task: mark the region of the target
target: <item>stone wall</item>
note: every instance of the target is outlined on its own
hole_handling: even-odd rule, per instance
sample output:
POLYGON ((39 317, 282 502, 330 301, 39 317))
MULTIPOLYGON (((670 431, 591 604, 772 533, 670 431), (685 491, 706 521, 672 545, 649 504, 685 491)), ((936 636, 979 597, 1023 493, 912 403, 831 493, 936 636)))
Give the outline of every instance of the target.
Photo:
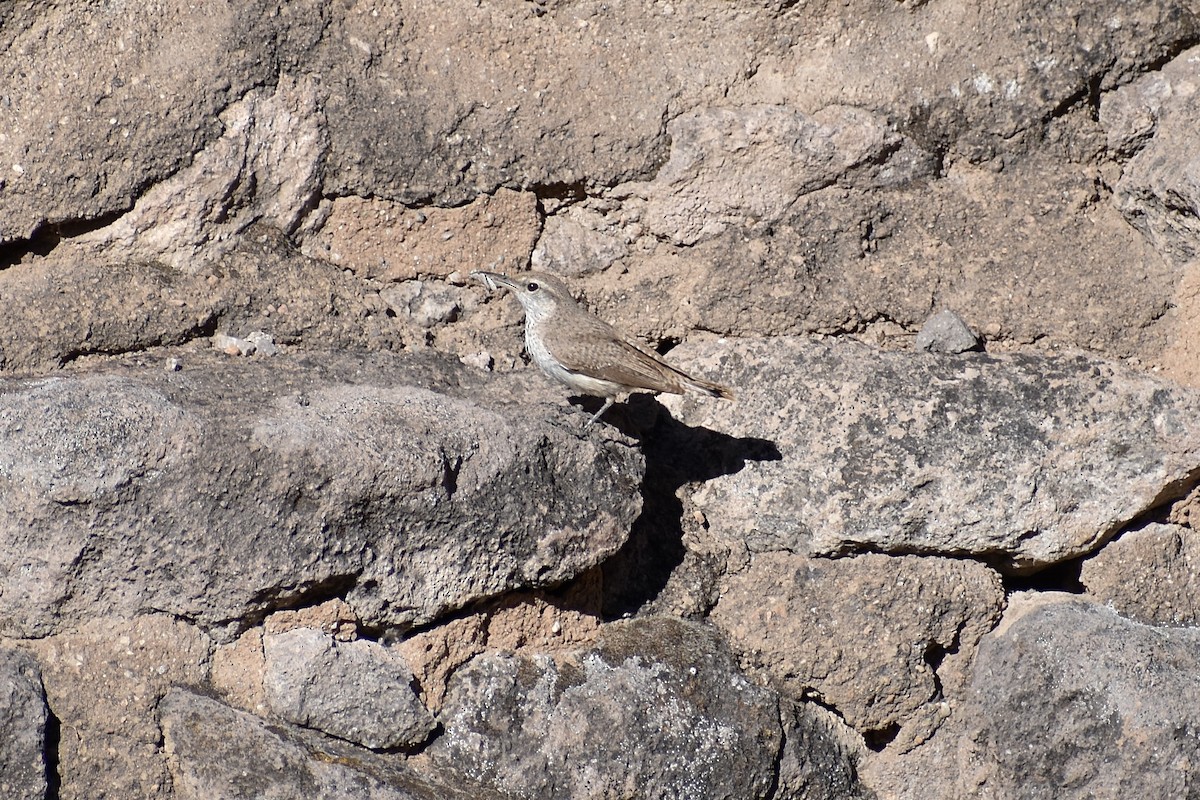
POLYGON ((1200 475, 1200 9, 1178 0, 969 3, 929 0, 662 3, 531 0, 431 3, 17 1, 0 7, 0 796, 19 798, 800 798, 831 799, 1183 797, 1199 793, 1200 588, 1194 580, 1200 475), (590 308, 685 369, 734 387, 736 401, 637 395, 584 430, 593 403, 549 382, 524 356, 520 306, 467 276, 534 268, 562 275, 590 308))

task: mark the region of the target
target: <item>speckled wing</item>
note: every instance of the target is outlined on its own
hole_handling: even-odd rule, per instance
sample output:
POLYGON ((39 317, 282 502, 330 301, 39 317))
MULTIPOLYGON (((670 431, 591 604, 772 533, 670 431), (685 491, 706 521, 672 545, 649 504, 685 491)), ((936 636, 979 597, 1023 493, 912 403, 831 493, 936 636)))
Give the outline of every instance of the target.
POLYGON ((574 373, 600 379, 633 389, 682 394, 689 389, 716 396, 728 397, 732 394, 724 387, 694 378, 675 368, 647 350, 623 336, 616 329, 600 320, 592 318, 587 320, 575 320, 579 327, 572 330, 569 346, 556 348, 554 354, 564 368, 574 373))

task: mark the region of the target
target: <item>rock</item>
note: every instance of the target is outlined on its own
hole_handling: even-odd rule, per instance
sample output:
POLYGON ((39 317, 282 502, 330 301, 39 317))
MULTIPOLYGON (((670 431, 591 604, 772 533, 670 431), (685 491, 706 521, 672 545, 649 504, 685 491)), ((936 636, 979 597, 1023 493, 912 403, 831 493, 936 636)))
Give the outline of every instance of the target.
POLYGON ((1186 797, 1196 792, 1195 764, 1200 756, 1200 745, 1190 732, 1200 728, 1200 630, 1151 628, 1123 618, 1111 609, 1075 597, 1047 595, 1014 597, 1001 627, 980 641, 964 713, 967 735, 962 761, 960 796, 996 798, 1126 797, 1186 797))
POLYGON ((483 371, 492 371, 495 363, 491 354, 486 351, 478 352, 460 356, 460 361, 465 365, 472 368, 483 371))
POLYGON ((855 768, 862 751, 861 741, 847 735, 846 726, 831 712, 827 712, 812 703, 781 708, 784 730, 784 740, 780 755, 777 785, 771 797, 780 800, 791 798, 798 800, 849 800, 870 797, 859 782, 855 768))
POLYGON ((946 152, 949 160, 985 161, 1003 154, 1019 155, 1041 144, 1045 125, 1083 104, 1077 100, 1080 91, 1094 85, 1093 92, 1105 92, 1132 80, 1196 41, 1197 23, 1193 6, 1177 1, 1131 4, 1118 0, 1051 2, 1044 0, 1012 0, 998 4, 973 4, 970 14, 954 14, 928 2, 900 3, 882 8, 855 2, 842 13, 813 14, 803 31, 795 31, 803 50, 786 57, 766 58, 751 80, 731 96, 732 102, 782 102, 808 109, 843 103, 878 110, 927 148, 946 152), (848 19, 865 20, 868 8, 876 12, 856 30, 847 31, 848 19))
MULTIPOLYGON (((21 124, 9 125, 0 144, 4 189, 0 196, 0 242, 28 238, 42 226, 81 220, 101 220, 128 211, 144 188, 188 170, 194 154, 217 141, 223 130, 218 114, 263 85, 279 81, 282 63, 305 57, 325 27, 313 3, 297 3, 288 15, 268 14, 268 4, 255 2, 240 7, 201 7, 177 0, 169 0, 160 6, 132 8, 122 18, 119 32, 97 18, 90 2, 21 7, 7 21, 0 70, 7 112, 21 124), (87 98, 89 113, 79 113, 80 98, 87 98)), ((297 142, 280 140, 279 147, 295 146, 297 142)))
POLYGON ((181 271, 195 273, 238 247, 238 236, 259 221, 289 234, 296 229, 319 197, 321 166, 329 145, 320 117, 317 84, 311 77, 297 80, 284 74, 273 89, 253 89, 220 113, 222 135, 195 155, 190 165, 141 194, 132 210, 111 224, 80 237, 79 243, 109 253, 109 257, 163 263, 181 271))
POLYGON ((1125 532, 1081 564, 1080 581, 1086 587, 1088 595, 1110 606, 1122 615, 1147 625, 1200 627, 1200 580, 1196 577, 1200 564, 1200 544, 1191 530, 1174 525, 1150 524, 1144 528, 1125 532))
POLYGON ((200 278, 147 269, 141 264, 105 264, 54 255, 30 265, 22 265, 0 271, 0 301, 6 309, 7 324, 0 327, 0 367, 7 371, 53 368, 87 354, 123 352, 158 345, 177 345, 212 327, 218 312, 216 303, 199 301, 210 290, 200 278), (187 297, 183 303, 161 302, 164 297, 174 298, 187 297), (143 310, 136 314, 130 311, 135 307, 143 310))
POLYGON ((222 333, 216 333, 212 338, 212 348, 218 351, 230 356, 248 356, 254 354, 257 346, 249 340, 222 333))
POLYGON ((470 293, 461 288, 445 286, 429 282, 410 281, 387 287, 380 292, 380 296, 384 301, 396 314, 409 317, 417 325, 425 329, 455 321, 464 307, 470 304, 470 293))
POLYGON ((1163 376, 1186 386, 1200 389, 1200 314, 1200 259, 1185 267, 1176 288, 1172 307, 1167 313, 1164 320, 1168 327, 1168 342, 1159 357, 1156 368, 1161 368, 1163 376))
POLYGON ((536 798, 647 797, 668 798, 765 796, 773 781, 781 736, 777 696, 742 677, 712 632, 702 626, 664 617, 609 624, 595 647, 553 658, 543 655, 525 657, 501 653, 479 656, 454 674, 440 719, 446 731, 427 750, 435 765, 456 770, 507 795, 536 798))
POLYGON ((561 583, 619 549, 640 507, 641 456, 604 435, 581 437, 565 418, 550 388, 467 370, 454 359, 342 354, 234 361, 200 351, 179 374, 133 366, 33 380, 0 379, 0 571, 8 588, 0 598, 0 630, 11 635, 41 635, 95 616, 159 610, 196 623, 224 642, 269 611, 343 594, 365 626, 376 629, 425 623, 468 603, 520 587, 561 583))
POLYGON ((671 158, 644 191, 649 199, 645 220, 651 232, 685 246, 721 233, 727 226, 768 225, 779 221, 799 196, 828 185, 868 162, 881 159, 899 144, 899 136, 888 130, 883 120, 861 110, 834 106, 813 117, 786 107, 762 106, 742 109, 705 109, 681 115, 669 124, 672 143, 671 158))
POLYGON ((246 341, 254 348, 253 352, 263 356, 271 357, 278 354, 278 349, 275 344, 273 336, 263 331, 253 331, 246 336, 246 341))
POLYGON ((591 186, 607 186, 651 176, 665 156, 667 137, 664 122, 680 110, 722 102, 728 87, 751 71, 762 36, 772 42, 777 34, 772 19, 708 1, 697 14, 640 0, 619 16, 594 13, 600 9, 560 7, 541 19, 536 4, 461 9, 435 5, 363 15, 354 9, 330 9, 330 30, 324 45, 303 63, 309 70, 329 74, 332 89, 325 110, 332 138, 324 189, 327 196, 387 197, 407 204, 462 205, 503 186, 537 187, 539 197, 573 199, 591 186), (398 96, 395 86, 415 87, 398 96))
POLYGON ((264 682, 266 697, 273 711, 287 721, 318 730, 370 749, 392 749, 420 744, 434 728, 434 719, 412 691, 413 674, 401 658, 377 643, 366 641, 338 642, 333 637, 311 628, 297 628, 284 633, 266 636, 263 643, 266 659, 264 682))
MULTIPOLYGON (((208 680, 211 642, 195 627, 159 614, 126 619, 98 616, 79 621, 74 630, 40 639, 28 645, 40 662, 47 702, 59 725, 56 772, 61 797, 96 797, 102 794, 134 800, 159 798, 169 791, 170 779, 160 745, 161 733, 155 713, 160 699, 174 686, 203 686, 208 680)), ((115 581, 110 590, 121 591, 115 581)))
POLYGON ((546 218, 541 235, 531 255, 530 264, 533 269, 570 277, 602 271, 629 253, 629 245, 625 240, 627 231, 618 229, 597 212, 575 205, 546 218))
POLYGON ((428 781, 395 762, 362 750, 338 749, 335 743, 300 738, 295 732, 270 727, 261 719, 184 690, 174 690, 161 703, 163 746, 169 760, 175 795, 182 800, 241 800, 245 798, 312 798, 316 800, 504 800, 473 787, 428 781))
POLYGON ((217 271, 194 275, 161 266, 121 260, 113 261, 78 244, 62 244, 45 258, 0 271, 0 302, 5 306, 8 324, 0 327, 0 369, 8 371, 45 370, 89 356, 139 352, 151 347, 182 345, 217 332, 271 331, 275 341, 318 349, 382 349, 400 341, 403 332, 397 320, 388 318, 377 294, 330 264, 303 257, 276 231, 257 226, 240 237, 217 271))
POLYGON ((922 327, 915 340, 916 350, 952 354, 959 354, 979 348, 979 340, 977 336, 957 314, 949 310, 943 310, 931 316, 922 327))
POLYGON ((1162 68, 1111 94, 1102 104, 1101 121, 1108 129, 1110 147, 1137 152, 1126 166, 1114 192, 1114 201, 1127 220, 1149 238, 1158 250, 1169 256, 1180 265, 1200 255, 1200 170, 1194 154, 1194 132, 1200 123, 1200 46, 1181 53, 1162 68))
POLYGON ((664 397, 661 402, 687 424, 709 427, 732 436, 751 434, 775 441, 783 459, 750 464, 735 474, 719 476, 697 489, 691 500, 713 528, 743 539, 751 550, 830 554, 863 547, 895 552, 986 556, 1012 571, 1025 571, 1090 553, 1132 518, 1163 502, 1164 493, 1179 491, 1200 462, 1200 394, 1087 356, 981 355, 951 359, 878 351, 854 342, 778 338, 684 345, 672 350, 672 359, 738 391, 736 404, 707 403, 693 398, 664 397))
POLYGON ((871 554, 831 561, 783 553, 758 554, 746 570, 727 577, 711 619, 751 671, 768 677, 774 685, 795 699, 816 698, 862 734, 893 734, 910 721, 928 727, 937 721, 938 710, 926 707, 942 701, 937 670, 947 652, 968 659, 979 638, 994 626, 1004 605, 1004 592, 996 572, 970 561, 910 556, 893 557, 871 554))
POLYGON ((27 654, 13 649, 0 649, 0 794, 13 800, 41 800, 48 796, 46 748, 47 708, 37 662, 27 654))
POLYGON ((360 277, 404 282, 427 276, 445 277, 456 271, 479 269, 492 265, 523 265, 528 262, 540 225, 535 194, 502 189, 493 196, 484 195, 464 207, 411 209, 398 203, 376 198, 343 197, 324 202, 320 219, 315 219, 303 236, 301 250, 311 257, 325 259, 352 271, 360 277))

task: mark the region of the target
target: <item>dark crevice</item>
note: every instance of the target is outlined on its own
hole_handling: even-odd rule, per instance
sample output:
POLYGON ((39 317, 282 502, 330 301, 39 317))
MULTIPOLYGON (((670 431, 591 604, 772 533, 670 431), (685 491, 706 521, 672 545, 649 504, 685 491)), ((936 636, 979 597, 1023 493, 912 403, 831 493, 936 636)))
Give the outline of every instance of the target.
POLYGON ((44 753, 46 786, 46 800, 59 800, 61 792, 60 761, 61 739, 62 732, 60 719, 47 707, 47 716, 45 726, 44 753))
POLYGON ((880 752, 896 738, 900 731, 900 727, 896 722, 881 729, 876 730, 864 731, 862 735, 867 748, 874 752, 880 752))
MULTIPOLYGON (((945 657, 950 651, 937 642, 932 641, 927 643, 923 657, 923 659, 929 666, 933 672, 936 680, 936 672, 940 667, 945 657)), ((940 698, 940 683, 938 689, 938 694, 940 698)))
POLYGON ((588 198, 586 181, 581 180, 573 182, 551 183, 531 185, 525 188, 536 196, 540 207, 543 200, 555 200, 560 204, 580 202, 588 198))
POLYGON ((1075 594, 1085 593, 1080 577, 1085 556, 1053 565, 1033 573, 1018 575, 1001 575, 1002 584, 1007 595, 1016 591, 1061 592, 1075 594))
POLYGON ((1102 91, 1102 76, 1094 76, 1088 83, 1086 95, 1090 119, 1095 122, 1099 122, 1102 91))
POLYGON ((129 209, 106 213, 89 219, 64 220, 59 222, 42 224, 26 239, 0 244, 0 270, 15 266, 30 256, 46 257, 63 241, 107 227, 121 218, 129 209))
POLYGON ((680 343, 680 339, 673 337, 667 337, 659 342, 655 349, 660 356, 665 356, 680 343))

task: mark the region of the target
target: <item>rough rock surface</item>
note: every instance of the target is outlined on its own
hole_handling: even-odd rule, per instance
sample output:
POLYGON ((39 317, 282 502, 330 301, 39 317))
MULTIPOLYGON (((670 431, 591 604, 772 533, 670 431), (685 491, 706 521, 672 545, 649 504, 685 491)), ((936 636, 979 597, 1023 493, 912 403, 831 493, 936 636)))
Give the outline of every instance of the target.
POLYGON ((381 645, 367 641, 338 642, 332 637, 312 628, 303 627, 264 637, 265 665, 263 682, 266 698, 275 713, 293 723, 318 730, 372 749, 392 749, 420 744, 434 728, 434 719, 412 691, 413 674, 404 661, 381 645))
POLYGON ((885 353, 856 343, 775 338, 677 347, 676 358, 741 392, 737 403, 722 405, 673 396, 662 401, 688 422, 729 433, 765 435, 775 441, 784 457, 711 480, 692 499, 711 527, 738 532, 753 551, 789 550, 823 555, 866 547, 893 552, 984 555, 1018 571, 1089 554, 1123 524, 1162 503, 1170 487, 1194 481, 1200 457, 1200 395, 1112 363, 1077 355, 1068 357, 967 355, 954 357, 885 353))
POLYGON ((360 277, 403 280, 426 276, 445 277, 456 271, 468 271, 469 265, 486 265, 501 272, 527 264, 540 226, 534 194, 502 189, 492 196, 484 195, 466 207, 414 211, 399 203, 355 198, 337 198, 317 211, 322 222, 313 235, 305 238, 304 253, 355 271, 360 277))
POLYGON ((963 774, 963 794, 982 798, 1021 797, 1042 798, 1108 796, 1190 797, 1198 791, 1194 765, 1200 756, 1197 673, 1200 668, 1200 630, 1151 628, 1128 620, 1102 606, 1076 599, 1047 597, 1015 600, 1004 623, 981 642, 964 715, 967 721, 966 755, 972 767, 963 774))
POLYGON ((361 751, 340 751, 335 743, 291 737, 268 726, 261 718, 233 709, 213 699, 176 689, 165 696, 160 708, 165 750, 168 756, 175 795, 184 800, 239 800, 250 797, 273 798, 312 798, 326 800, 502 800, 483 789, 459 785, 431 783, 410 771, 361 751))
POLYGON ((651 618, 610 626, 593 649, 576 652, 569 659, 529 658, 501 654, 480 656, 454 675, 440 719, 446 731, 428 750, 435 761, 512 796, 579 798, 597 797, 726 798, 763 796, 771 785, 782 737, 777 696, 745 679, 708 629, 676 620, 651 618))
POLYGON ((757 555, 747 570, 728 576, 711 618, 746 664, 796 699, 813 698, 839 711, 847 723, 864 734, 891 733, 912 721, 929 729, 946 710, 926 706, 943 702, 937 671, 947 651, 967 656, 1000 616, 1004 600, 998 574, 972 561, 875 555, 828 560, 783 553, 757 555), (856 648, 854 642, 871 641, 871 648, 856 648))
POLYGON ((1127 532, 1096 554, 1083 561, 1079 578, 1089 595, 1115 609, 1118 613, 1147 625, 1200 627, 1200 543, 1192 529, 1173 525, 1151 524, 1142 529, 1127 532))
POLYGON ((363 620, 375 626, 416 624, 513 587, 563 582, 619 548, 639 507, 640 461, 634 451, 612 439, 584 438, 553 408, 548 422, 527 411, 511 414, 511 382, 482 383, 479 376, 441 360, 335 356, 250 362, 213 357, 177 372, 133 367, 92 374, 6 381, 0 392, 0 475, 6 512, 0 559, 8 590, 0 599, 0 628, 12 635, 41 635, 97 613, 163 611, 216 631, 235 632, 271 609, 342 591, 363 620), (486 396, 493 387, 489 407, 463 398, 486 396))
POLYGON ((47 701, 60 727, 54 756, 58 764, 59 795, 64 798, 95 797, 97 785, 113 796, 136 800, 158 798, 170 791, 170 777, 162 756, 161 735, 156 712, 160 698, 174 686, 204 686, 208 680, 211 643, 196 627, 157 613, 128 619, 119 617, 95 618, 78 622, 74 630, 36 640, 29 647, 41 663, 47 701))
POLYGON ((37 661, 29 655, 9 648, 0 649, 0 794, 14 800, 39 800, 47 796, 46 729, 48 712, 37 661))
MULTIPOLYGON (((649 232, 685 246, 718 235, 731 225, 741 229, 754 225, 770 226, 781 222, 798 197, 851 176, 856 169, 883 161, 900 146, 900 138, 888 130, 884 120, 857 109, 831 106, 813 117, 785 107, 772 105, 737 109, 708 109, 680 116, 669 127, 672 144, 671 157, 648 186, 637 188, 647 196, 645 220, 649 232)), ((928 174, 933 162, 927 155, 916 159, 925 169, 889 169, 887 175, 897 182, 928 174)))
POLYGON ((1133 154, 1115 189, 1115 199, 1126 218, 1153 241, 1159 250, 1182 264, 1200 255, 1200 166, 1190 146, 1194 141, 1194 132, 1200 123, 1200 48, 1193 48, 1181 54, 1161 69, 1111 93, 1101 105, 1101 123, 1105 126, 1109 147, 1118 152, 1133 154))
MULTIPOLYGON (((68 800, 197 797, 554 798, 601 783, 622 797, 641 793, 892 800, 1198 793, 1180 774, 1195 723, 1185 718, 1195 606, 1191 565, 1200 498, 1197 397, 1168 381, 1200 387, 1200 216, 1195 155, 1200 14, 1187 0, 814 0, 759 3, 545 0, 461 4, 252 0, 239 4, 25 0, 0 6, 0 635, 36 660, 46 694, 40 777, 11 791, 68 800), (525 362, 520 307, 467 281, 471 269, 523 270, 527 265, 564 275, 590 307, 689 370, 736 383, 737 402, 636 397, 583 434, 583 412, 525 362), (278 638, 300 627, 323 632, 303 684, 334 705, 280 701, 278 638), (988 352, 949 357, 913 351, 923 323, 949 307, 988 352), (391 739, 368 689, 384 676, 380 697, 419 702, 453 725, 391 739), (1079 592, 1153 628, 1092 608, 1040 622, 1036 592, 1079 592), (542 751, 550 718, 598 733, 571 751, 542 751), (471 698, 469 680, 491 677, 521 714, 471 698), (476 787, 463 774, 487 752, 509 768, 476 787), (475 732, 487 746, 455 761, 430 757, 475 732), (1143 724, 1138 708, 1176 724, 1176 738, 1143 724), (353 722, 323 713, 358 692, 353 722), (466 707, 488 710, 492 730, 468 725, 466 707), (685 637, 625 634, 674 623, 685 637), (576 752, 632 765, 602 772, 576 752), (735 709, 730 685, 763 702, 735 709), (711 761, 682 746, 715 741, 711 761), (536 753, 526 774, 506 756, 536 753), (1141 672, 1127 647, 1152 656, 1141 672), (1006 608, 1004 593, 1034 592, 1006 608)), ((32 670, 11 697, 37 695, 32 670)))

